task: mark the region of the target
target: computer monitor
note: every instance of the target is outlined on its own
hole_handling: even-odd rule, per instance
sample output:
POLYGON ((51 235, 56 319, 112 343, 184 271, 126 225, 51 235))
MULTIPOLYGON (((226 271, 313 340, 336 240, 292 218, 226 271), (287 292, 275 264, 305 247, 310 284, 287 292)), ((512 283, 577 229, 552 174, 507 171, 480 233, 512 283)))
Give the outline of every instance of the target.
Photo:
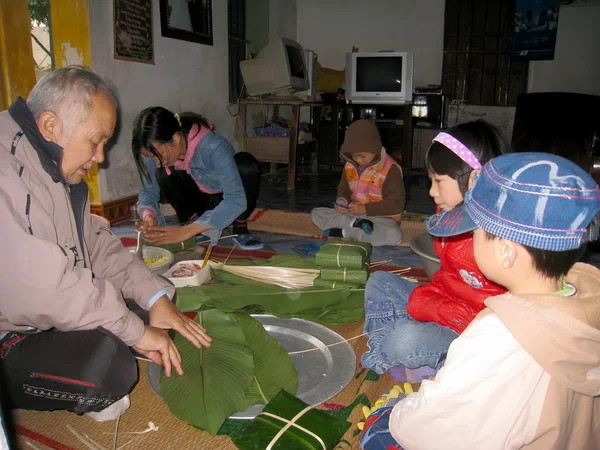
POLYGON ((240 62, 240 68, 248 96, 266 95, 291 96, 296 91, 308 89, 309 85, 308 80, 309 76, 305 64, 302 46, 295 41, 285 38, 279 38, 268 45, 253 59, 240 62))

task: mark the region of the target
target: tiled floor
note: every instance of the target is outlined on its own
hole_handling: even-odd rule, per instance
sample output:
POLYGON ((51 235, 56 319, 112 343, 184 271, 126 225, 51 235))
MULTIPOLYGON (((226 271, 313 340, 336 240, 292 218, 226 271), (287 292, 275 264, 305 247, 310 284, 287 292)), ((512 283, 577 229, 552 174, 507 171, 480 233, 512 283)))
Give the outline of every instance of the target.
MULTIPOLYGON (((341 176, 341 167, 334 167, 330 170, 325 167, 320 170, 318 175, 311 175, 309 167, 300 167, 296 179, 296 189, 292 191, 287 191, 287 169, 284 167, 274 175, 266 174, 262 176, 258 207, 291 211, 308 212, 313 208, 319 206, 330 206, 336 198, 337 185, 341 176)), ((321 240, 301 237, 268 233, 258 233, 264 244, 264 249, 281 253, 313 256, 322 244, 321 240)), ((407 211, 422 213, 434 213, 433 203, 428 195, 429 183, 426 175, 410 173, 407 183, 407 211)), ((390 264, 408 267, 423 267, 420 258, 407 247, 389 246, 384 246, 373 249, 372 261, 391 260, 390 264)), ((113 231, 120 237, 126 236, 133 237, 135 234, 132 223, 124 223, 113 227, 113 231)), ((219 243, 223 245, 233 245, 230 238, 219 243)), ((204 238, 199 235, 198 242, 204 238)))
MULTIPOLYGON (((287 191, 287 171, 285 166, 274 175, 267 173, 262 176, 258 207, 291 211, 306 212, 317 206, 330 206, 336 198, 337 185, 341 176, 341 167, 328 168, 324 165, 317 175, 311 175, 309 167, 303 166, 299 167, 296 179, 296 190, 287 191)), ((428 193, 430 183, 424 171, 412 170, 405 173, 405 185, 407 196, 406 211, 425 214, 433 214, 435 210, 434 204, 428 193)), ((265 249, 287 254, 313 255, 320 244, 320 240, 268 233, 258 233, 265 245, 265 249)), ((383 246, 374 250, 372 261, 391 260, 391 264, 410 267, 423 267, 420 258, 407 247, 383 246)), ((600 244, 596 243, 585 255, 582 260, 600 268, 600 244)), ((113 231, 119 236, 134 236, 133 225, 126 223, 113 227, 113 231)), ((222 245, 231 245, 231 241, 222 241, 222 245)))
MULTIPOLYGON (((300 166, 296 178, 296 189, 292 191, 287 191, 287 169, 285 165, 275 174, 266 173, 262 176, 258 207, 303 212, 308 212, 315 207, 332 205, 336 198, 337 188, 342 172, 342 167, 333 165, 330 169, 322 165, 318 175, 310 174, 310 167, 300 166)), ((405 172, 405 187, 407 195, 407 203, 406 210, 410 212, 431 214, 435 212, 434 204, 428 193, 429 187, 429 181, 424 171, 415 169, 405 172)))

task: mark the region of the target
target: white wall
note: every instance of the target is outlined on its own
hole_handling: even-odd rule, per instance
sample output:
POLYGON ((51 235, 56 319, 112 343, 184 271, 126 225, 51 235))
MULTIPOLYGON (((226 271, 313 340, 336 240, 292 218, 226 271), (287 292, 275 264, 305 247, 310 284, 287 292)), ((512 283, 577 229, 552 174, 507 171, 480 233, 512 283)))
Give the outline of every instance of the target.
POLYGON ((205 115, 214 123, 216 128, 233 143, 234 123, 227 110, 228 100, 228 44, 227 1, 213 1, 213 46, 162 37, 160 29, 159 0, 153 0, 155 65, 115 60, 113 56, 114 41, 113 2, 106 0, 89 0, 93 68, 99 72, 110 77, 119 89, 121 105, 120 117, 122 128, 114 145, 107 153, 108 168, 102 168, 99 173, 101 197, 103 203, 137 194, 141 185, 131 151, 131 127, 136 114, 146 107, 160 105, 175 112, 194 111, 205 115))
POLYGON ((351 51, 353 45, 362 51, 397 50, 411 50, 415 52, 414 61, 415 85, 441 83, 444 20, 445 0, 311 0, 298 0, 297 9, 297 24, 298 42, 306 48, 313 49, 319 56, 319 60, 322 66, 339 70, 345 68, 345 53, 351 51))
POLYGON ((256 54, 266 46, 270 42, 269 29, 270 6, 270 0, 246 0, 246 39, 252 43, 248 45, 248 52, 251 54, 256 54))
POLYGON ((555 57, 553 61, 539 61, 530 63, 528 83, 528 92, 571 92, 600 95, 600 4, 586 6, 562 6, 560 10, 555 57))
POLYGON ((281 37, 297 40, 297 28, 298 24, 297 15, 297 3, 303 4, 304 0, 274 0, 270 0, 269 21, 269 43, 281 37))

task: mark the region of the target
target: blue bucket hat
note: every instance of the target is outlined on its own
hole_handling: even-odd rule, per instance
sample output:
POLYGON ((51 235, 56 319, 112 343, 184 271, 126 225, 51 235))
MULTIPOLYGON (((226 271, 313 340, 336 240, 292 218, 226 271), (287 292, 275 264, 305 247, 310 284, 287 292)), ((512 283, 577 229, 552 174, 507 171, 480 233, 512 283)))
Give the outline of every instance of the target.
POLYGON ((426 225, 432 235, 441 237, 457 235, 480 228, 496 236, 533 248, 554 251, 565 251, 578 248, 583 244, 598 237, 598 214, 600 210, 600 188, 588 173, 569 160, 551 154, 533 152, 529 153, 513 153, 500 156, 487 163, 477 178, 471 190, 466 193, 464 205, 428 218, 426 225))

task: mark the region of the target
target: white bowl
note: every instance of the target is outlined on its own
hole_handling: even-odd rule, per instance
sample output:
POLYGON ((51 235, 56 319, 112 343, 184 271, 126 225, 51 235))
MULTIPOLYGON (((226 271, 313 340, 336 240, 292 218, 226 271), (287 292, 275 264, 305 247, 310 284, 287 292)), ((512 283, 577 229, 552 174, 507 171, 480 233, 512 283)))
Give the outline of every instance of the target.
POLYGON ((193 275, 188 277, 172 277, 173 273, 179 269, 182 265, 189 264, 194 264, 202 267, 203 261, 201 260, 188 260, 186 261, 181 261, 175 264, 168 270, 161 275, 168 278, 176 287, 193 286, 199 286, 205 283, 211 279, 211 273, 210 269, 211 265, 210 260, 205 267, 193 275))
MULTIPOLYGON (((155 274, 162 274, 166 270, 173 265, 174 259, 173 253, 165 249, 157 247, 144 246, 143 250, 143 254, 144 258, 158 258, 162 257, 167 256, 167 259, 158 263, 147 267, 155 274)), ((129 251, 135 254, 136 247, 128 247, 129 251)))
POLYGON ((440 260, 435 253, 433 243, 433 237, 427 232, 417 236, 410 241, 410 249, 421 257, 426 274, 431 277, 439 270, 441 265, 440 260))

